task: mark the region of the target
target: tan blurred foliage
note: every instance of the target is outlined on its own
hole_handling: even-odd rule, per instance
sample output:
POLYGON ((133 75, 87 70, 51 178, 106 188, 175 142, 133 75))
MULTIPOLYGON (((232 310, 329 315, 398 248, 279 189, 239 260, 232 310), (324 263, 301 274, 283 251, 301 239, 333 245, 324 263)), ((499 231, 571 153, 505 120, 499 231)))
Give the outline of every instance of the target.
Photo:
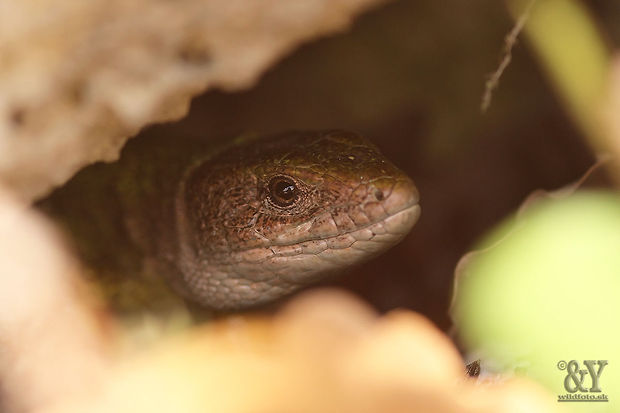
POLYGON ((169 341, 138 357, 121 363, 96 397, 64 406, 53 412, 174 412, 402 412, 407 411, 450 412, 549 412, 555 409, 555 401, 534 385, 522 381, 478 382, 465 377, 463 363, 449 339, 418 314, 406 311, 395 311, 381 318, 359 300, 339 291, 327 290, 302 295, 272 319, 255 316, 234 317, 202 327, 169 341))
POLYGON ((0 189, 0 410, 14 412, 29 411, 49 405, 57 399, 87 394, 101 384, 109 362, 111 336, 93 302, 88 301, 85 286, 81 284, 78 265, 61 246, 61 239, 46 220, 10 196, 6 190, 0 189))
POLYGON ((114 160, 126 139, 148 124, 181 118, 186 112, 191 98, 209 88, 218 87, 229 90, 248 87, 276 60, 304 41, 348 27, 354 15, 382 0, 290 0, 286 1, 208 0, 158 1, 150 0, 9 0, 0 3, 0 156, 0 180, 27 201, 45 195, 52 187, 62 184, 80 168, 93 162, 114 160))

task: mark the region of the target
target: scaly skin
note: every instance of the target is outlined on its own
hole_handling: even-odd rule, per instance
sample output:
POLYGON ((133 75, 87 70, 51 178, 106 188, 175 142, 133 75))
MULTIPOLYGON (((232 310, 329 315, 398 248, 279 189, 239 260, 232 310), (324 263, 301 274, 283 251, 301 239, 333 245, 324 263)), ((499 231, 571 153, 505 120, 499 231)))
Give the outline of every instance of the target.
POLYGON ((117 272, 150 270, 163 275, 185 297, 206 307, 217 309, 240 309, 272 301, 320 278, 366 260, 388 249, 402 239, 416 222, 420 212, 417 191, 411 179, 382 156, 374 145, 356 134, 342 131, 289 132, 260 139, 247 139, 217 150, 202 143, 175 146, 172 140, 162 147, 151 141, 150 151, 128 148, 117 165, 100 165, 80 175, 45 202, 45 209, 63 217, 74 235, 83 257, 95 268, 112 268, 117 272))

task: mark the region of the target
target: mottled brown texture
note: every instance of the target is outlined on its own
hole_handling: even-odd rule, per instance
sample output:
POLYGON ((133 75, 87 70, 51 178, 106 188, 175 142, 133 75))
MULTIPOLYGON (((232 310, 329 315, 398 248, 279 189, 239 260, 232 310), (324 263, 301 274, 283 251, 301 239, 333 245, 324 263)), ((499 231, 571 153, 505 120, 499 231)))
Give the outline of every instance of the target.
POLYGON ((122 274, 118 280, 136 273, 163 275, 183 295, 207 307, 219 309, 239 309, 272 301, 328 275, 371 258, 393 246, 407 234, 419 216, 418 193, 411 179, 386 159, 373 144, 355 133, 333 130, 326 131, 292 132, 261 138, 241 138, 218 149, 201 141, 177 139, 129 146, 117 165, 96 165, 80 174, 46 203, 46 208, 66 221, 82 255, 93 267, 122 274))

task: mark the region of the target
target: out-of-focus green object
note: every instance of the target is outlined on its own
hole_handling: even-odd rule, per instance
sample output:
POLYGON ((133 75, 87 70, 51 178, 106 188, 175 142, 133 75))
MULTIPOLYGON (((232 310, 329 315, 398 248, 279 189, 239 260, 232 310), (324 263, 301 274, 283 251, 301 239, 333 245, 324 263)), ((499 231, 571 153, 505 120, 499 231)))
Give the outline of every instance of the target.
MULTIPOLYGON (((459 275, 452 315, 467 349, 482 357, 482 365, 493 366, 504 371, 514 371, 531 377, 548 387, 555 396, 567 394, 588 395, 607 394, 609 402, 561 403, 578 411, 620 411, 620 195, 606 192, 582 192, 560 200, 544 200, 530 206, 520 217, 500 226, 479 247, 485 251, 472 256, 459 275), (585 373, 582 386, 588 392, 569 393, 565 387, 565 379, 572 390, 576 385, 565 365, 575 359, 581 369, 588 372, 583 360, 607 360, 608 364, 601 370, 599 381, 601 392, 591 392, 592 384, 590 374, 585 373)), ((581 373, 577 372, 574 377, 578 380, 581 373)))
MULTIPOLYGON (((524 29, 526 36, 547 72, 558 93, 572 116, 588 137, 592 139, 596 149, 605 149, 600 124, 600 111, 606 97, 605 93, 609 79, 610 54, 605 43, 590 14, 581 2, 574 0, 536 0, 532 6, 524 29)), ((531 0, 508 0, 512 14, 518 16, 525 11, 531 0)))

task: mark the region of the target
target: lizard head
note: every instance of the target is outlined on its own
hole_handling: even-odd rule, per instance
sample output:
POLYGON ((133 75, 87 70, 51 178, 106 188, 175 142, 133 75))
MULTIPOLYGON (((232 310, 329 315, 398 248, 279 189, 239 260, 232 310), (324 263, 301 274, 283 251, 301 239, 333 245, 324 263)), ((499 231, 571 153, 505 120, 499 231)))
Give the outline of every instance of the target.
POLYGON ((188 169, 180 186, 176 201, 176 219, 180 249, 177 260, 184 279, 183 291, 189 298, 209 307, 221 309, 235 309, 253 306, 274 300, 323 277, 367 260, 395 245, 407 234, 419 217, 418 193, 411 179, 385 158, 374 145, 357 134, 341 131, 293 132, 237 144, 188 169))

